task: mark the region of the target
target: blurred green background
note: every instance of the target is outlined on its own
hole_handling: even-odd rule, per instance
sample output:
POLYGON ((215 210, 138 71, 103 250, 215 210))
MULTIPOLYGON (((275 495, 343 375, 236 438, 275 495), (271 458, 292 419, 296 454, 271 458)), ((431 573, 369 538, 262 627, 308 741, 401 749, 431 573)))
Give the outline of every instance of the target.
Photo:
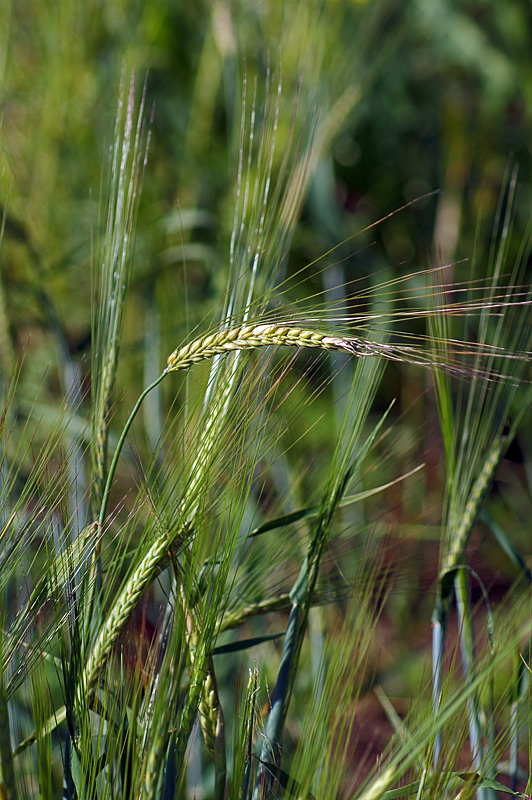
POLYGON ((2 206, 8 209, 3 246, 3 284, 9 297, 10 337, 16 349, 26 339, 26 328, 46 327, 38 297, 40 286, 53 296, 72 351, 83 353, 87 345, 90 245, 97 228, 99 194, 122 68, 136 71, 139 86, 146 80, 147 108, 153 110, 151 142, 139 220, 132 306, 140 303, 147 284, 156 292, 166 331, 174 343, 180 337, 178 305, 186 282, 192 313, 216 296, 227 256, 234 204, 244 63, 248 74, 248 103, 255 77, 262 92, 268 65, 274 87, 280 72, 284 99, 276 157, 279 163, 296 93, 300 90, 299 113, 302 117, 320 108, 322 141, 288 269, 305 264, 370 223, 429 192, 438 191, 336 253, 347 260, 339 275, 348 281, 383 269, 413 271, 435 259, 446 262, 472 256, 476 225, 484 226, 488 244, 496 202, 510 161, 519 166, 518 220, 524 229, 530 208, 531 10, 527 2, 453 2, 438 0, 395 2, 218 2, 197 4, 152 2, 2 2, 0 65, 2 132, 2 206), (353 251, 375 243, 359 256, 353 251))

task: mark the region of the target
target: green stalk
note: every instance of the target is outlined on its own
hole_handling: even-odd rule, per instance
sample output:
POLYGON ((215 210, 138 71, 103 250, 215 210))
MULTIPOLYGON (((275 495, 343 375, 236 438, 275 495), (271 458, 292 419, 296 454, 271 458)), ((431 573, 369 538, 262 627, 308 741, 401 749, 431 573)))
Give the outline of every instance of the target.
MULTIPOLYGON (((435 605, 432 616, 432 694, 433 712, 436 716, 441 705, 442 693, 443 658, 445 646, 445 641, 448 618, 448 611, 450 600, 449 594, 444 598, 441 591, 441 582, 440 585, 440 592, 435 605)), ((434 739, 433 750, 433 761, 435 768, 437 768, 442 746, 442 734, 441 729, 437 729, 434 739)))
POLYGON ((155 381, 145 388, 137 400, 123 429, 117 444, 115 451, 108 473, 107 478, 103 492, 98 521, 101 526, 105 520, 106 512, 112 483, 120 455, 128 433, 144 399, 149 393, 153 389, 163 380, 167 373, 165 370, 155 381))
MULTIPOLYGON (((6 800, 17 800, 17 793, 15 783, 15 778, 13 758, 13 752, 10 729, 9 715, 4 680, 3 669, 0 667, 0 765, 1 769, 0 796, 6 800)), ((2 635, 0 630, 0 657, 2 648, 2 635)))
POLYGON ((254 800, 261 800, 269 795, 270 778, 268 765, 279 765, 280 759, 280 747, 279 742, 288 705, 288 700, 292 685, 292 679, 297 663, 301 642, 301 637, 298 632, 305 628, 306 616, 299 604, 294 603, 291 610, 286 632, 278 675, 260 757, 260 762, 258 770, 254 795, 254 800))
MULTIPOLYGON (((468 691, 473 684, 476 676, 476 659, 472 616, 470 602, 469 582, 466 568, 460 568, 456 570, 454 582, 459 630, 460 647, 465 683, 468 691)), ((485 755, 482 743, 479 709, 479 699, 478 694, 474 689, 468 693, 467 702, 469 725, 469 736, 472 760, 474 768, 480 775, 483 768, 485 755)), ((493 793, 488 789, 476 789, 478 800, 493 800, 493 793)))
MULTIPOLYGON (((126 437, 145 397, 162 381, 166 373, 164 372, 143 391, 137 400, 120 436, 107 476, 105 485, 102 493, 98 524, 101 528, 105 519, 109 497, 114 476, 126 437)), ((94 552, 89 575, 89 594, 86 598, 86 610, 84 615, 89 627, 94 615, 93 612, 98 592, 101 588, 101 576, 98 557, 99 545, 94 552)), ((90 632, 88 627, 86 633, 90 632)))

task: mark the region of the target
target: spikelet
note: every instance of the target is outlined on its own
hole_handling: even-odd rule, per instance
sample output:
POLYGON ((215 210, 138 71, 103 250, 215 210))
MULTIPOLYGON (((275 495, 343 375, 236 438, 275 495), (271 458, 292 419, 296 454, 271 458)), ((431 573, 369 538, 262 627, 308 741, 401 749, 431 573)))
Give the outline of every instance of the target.
POLYGON ((195 363, 211 358, 217 355, 237 350, 252 349, 268 346, 290 346, 302 348, 316 348, 326 350, 341 350, 357 355, 384 355, 380 347, 351 338, 334 337, 312 330, 274 324, 249 324, 199 338, 189 344, 177 349, 169 356, 165 372, 188 369, 195 363))

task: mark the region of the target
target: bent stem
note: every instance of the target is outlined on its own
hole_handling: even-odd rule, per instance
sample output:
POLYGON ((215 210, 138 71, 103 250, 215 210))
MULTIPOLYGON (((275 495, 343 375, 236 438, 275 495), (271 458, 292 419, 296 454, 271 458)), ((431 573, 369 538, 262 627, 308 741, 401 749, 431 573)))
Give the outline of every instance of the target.
POLYGON ((102 526, 105 518, 111 486, 122 449, 131 426, 145 397, 163 380, 167 373, 165 370, 154 382, 144 389, 137 400, 123 429, 117 444, 113 458, 109 469, 105 486, 103 492, 98 522, 102 526))
MULTIPOLYGON (((104 489, 102 495, 98 524, 101 530, 105 519, 111 487, 123 446, 131 426, 145 397, 162 381, 166 374, 164 371, 155 381, 145 388, 138 398, 123 429, 117 444, 115 451, 108 473, 104 489)), ((89 591, 87 620, 90 622, 93 616, 93 610, 97 595, 98 583, 101 581, 99 573, 99 567, 98 548, 94 554, 90 570, 89 591)))

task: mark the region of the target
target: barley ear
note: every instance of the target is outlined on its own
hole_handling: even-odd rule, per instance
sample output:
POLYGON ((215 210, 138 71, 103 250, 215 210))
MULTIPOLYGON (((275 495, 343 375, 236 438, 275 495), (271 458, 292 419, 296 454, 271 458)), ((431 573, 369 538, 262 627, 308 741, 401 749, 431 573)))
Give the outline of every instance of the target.
MULTIPOLYGON (((214 757, 215 777, 215 787, 214 798, 224 798, 227 767, 226 762, 225 727, 223 712, 218 693, 212 657, 208 656, 206 660, 205 673, 199 701, 198 712, 199 723, 206 747, 214 757)), ((194 672, 197 651, 201 646, 200 629, 194 613, 185 594, 183 586, 180 580, 180 571, 174 560, 174 572, 180 591, 183 612, 187 631, 188 648, 188 655, 190 671, 194 672)))
POLYGON ((167 362, 166 373, 190 368, 194 364, 221 354, 238 350, 253 349, 269 346, 289 346, 301 348, 316 348, 326 350, 340 350, 354 354, 358 352, 355 348, 358 344, 355 339, 336 337, 308 329, 286 326, 278 324, 260 324, 254 323, 226 330, 199 338, 189 344, 175 350, 169 357, 167 362))
POLYGON ((104 237, 98 252, 97 264, 94 269, 97 294, 92 321, 92 333, 95 344, 92 359, 92 407, 93 411, 91 444, 92 488, 91 504, 95 515, 101 504, 107 472, 108 431, 112 396, 116 374, 132 260, 135 224, 144 168, 147 160, 148 140, 144 119, 145 88, 137 114, 135 112, 135 75, 131 77, 128 91, 125 86, 125 77, 123 72, 111 154, 110 173, 107 189, 107 217, 104 237))
POLYGON ((90 698, 97 686, 98 680, 108 660, 113 648, 145 590, 166 562, 168 558, 168 550, 177 537, 164 531, 156 539, 141 562, 127 581, 105 622, 99 634, 88 658, 81 681, 78 687, 77 700, 78 706, 83 696, 90 698))
POLYGON ((495 440, 487 456, 484 464, 476 480, 473 484, 466 504, 462 514, 449 550, 445 555, 440 574, 440 581, 446 573, 453 572, 461 561, 465 549, 469 541, 475 520, 478 514, 485 496, 491 485, 496 472, 504 455, 507 445, 507 437, 502 437, 495 440))

